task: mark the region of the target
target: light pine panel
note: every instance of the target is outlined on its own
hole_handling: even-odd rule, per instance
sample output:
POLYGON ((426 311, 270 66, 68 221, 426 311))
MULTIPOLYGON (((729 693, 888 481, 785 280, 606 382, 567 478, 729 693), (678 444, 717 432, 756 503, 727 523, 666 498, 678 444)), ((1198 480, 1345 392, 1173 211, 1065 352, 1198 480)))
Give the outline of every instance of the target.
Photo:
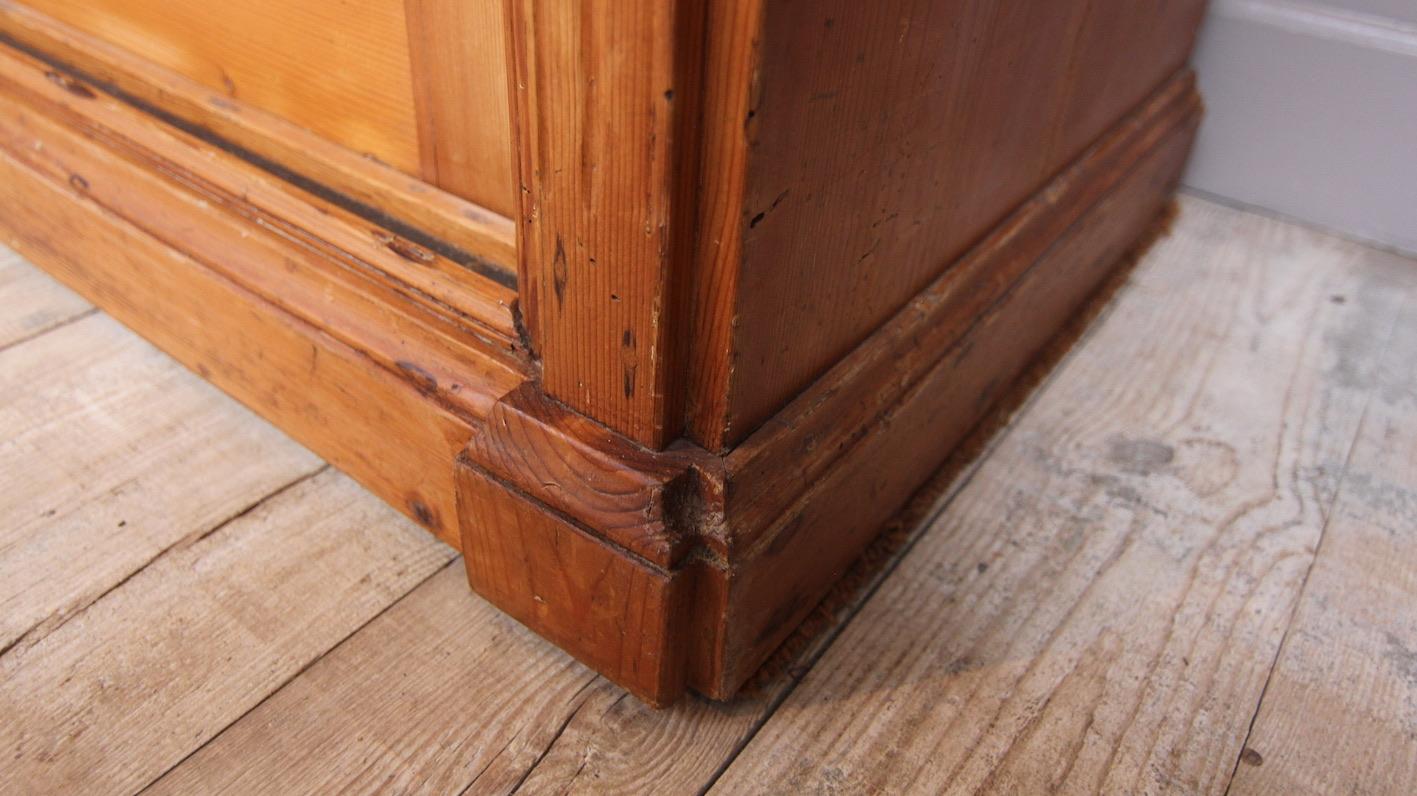
POLYGON ((236 99, 273 113, 360 152, 367 153, 411 175, 420 172, 419 145, 408 34, 403 0, 302 0, 298 2, 211 2, 207 0, 28 0, 27 5, 236 99))
POLYGON ((423 178, 454 194, 477 203, 504 216, 514 216, 517 184, 512 148, 507 77, 507 52, 503 0, 405 0, 407 13, 423 178))

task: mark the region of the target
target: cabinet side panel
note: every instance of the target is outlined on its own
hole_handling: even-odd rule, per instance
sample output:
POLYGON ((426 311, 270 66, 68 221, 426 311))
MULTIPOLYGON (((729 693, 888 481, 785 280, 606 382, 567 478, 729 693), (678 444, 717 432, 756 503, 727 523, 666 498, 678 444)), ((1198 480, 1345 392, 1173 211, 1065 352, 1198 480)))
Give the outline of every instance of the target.
POLYGON ((1061 0, 1057 2, 999 3, 980 0, 826 0, 806 10, 793 4, 766 4, 755 95, 745 119, 748 151, 747 183, 738 228, 742 247, 731 351, 716 366, 728 393, 723 415, 693 424, 700 442, 717 450, 737 442, 860 342, 1001 219, 1185 63, 1204 4, 1203 0, 1061 0))

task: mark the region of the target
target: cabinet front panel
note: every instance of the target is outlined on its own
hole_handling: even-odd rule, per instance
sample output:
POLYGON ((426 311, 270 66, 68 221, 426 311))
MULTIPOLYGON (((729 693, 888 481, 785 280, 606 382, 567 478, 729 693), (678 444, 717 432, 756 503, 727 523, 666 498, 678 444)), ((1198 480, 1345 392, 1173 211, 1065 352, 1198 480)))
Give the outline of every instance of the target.
POLYGON ((501 0, 106 0, 26 0, 25 4, 80 32, 117 46, 238 101, 293 122, 325 138, 503 214, 510 212, 515 183, 512 177, 501 0))
POLYGON ((117 45, 245 103, 273 113, 353 149, 371 155, 407 173, 419 172, 418 138, 403 0, 239 0, 231 3, 206 0, 28 0, 28 5, 80 30, 117 45))

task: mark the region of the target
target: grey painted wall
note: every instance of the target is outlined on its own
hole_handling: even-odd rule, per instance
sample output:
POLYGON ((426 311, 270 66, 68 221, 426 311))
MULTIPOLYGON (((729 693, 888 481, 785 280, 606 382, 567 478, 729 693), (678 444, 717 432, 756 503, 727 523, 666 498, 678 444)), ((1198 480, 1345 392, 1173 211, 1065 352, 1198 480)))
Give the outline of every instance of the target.
POLYGON ((1194 60, 1209 111, 1185 182, 1191 187, 1242 203, 1255 205, 1358 237, 1417 252, 1417 0, 1213 0, 1194 60))

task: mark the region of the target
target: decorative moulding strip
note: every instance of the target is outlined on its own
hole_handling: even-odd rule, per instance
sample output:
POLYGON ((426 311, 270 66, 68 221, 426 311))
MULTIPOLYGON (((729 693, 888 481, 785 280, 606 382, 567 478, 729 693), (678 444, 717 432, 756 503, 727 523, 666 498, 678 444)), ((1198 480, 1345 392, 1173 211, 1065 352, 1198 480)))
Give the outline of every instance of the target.
POLYGON ((1187 185, 1225 202, 1259 208, 1383 246, 1417 252, 1417 163, 1410 156, 1417 133, 1417 4, 1370 0, 1334 0, 1330 3, 1271 0, 1215 0, 1194 59, 1211 112, 1185 179, 1187 185), (1348 10, 1357 7, 1376 9, 1400 19, 1348 10))
POLYGON ((1368 49, 1377 50, 1408 57, 1417 57, 1417 24, 1380 16, 1355 12, 1324 5, 1283 0, 1213 0, 1211 10, 1212 17, 1249 20, 1297 34, 1345 43, 1368 49))

